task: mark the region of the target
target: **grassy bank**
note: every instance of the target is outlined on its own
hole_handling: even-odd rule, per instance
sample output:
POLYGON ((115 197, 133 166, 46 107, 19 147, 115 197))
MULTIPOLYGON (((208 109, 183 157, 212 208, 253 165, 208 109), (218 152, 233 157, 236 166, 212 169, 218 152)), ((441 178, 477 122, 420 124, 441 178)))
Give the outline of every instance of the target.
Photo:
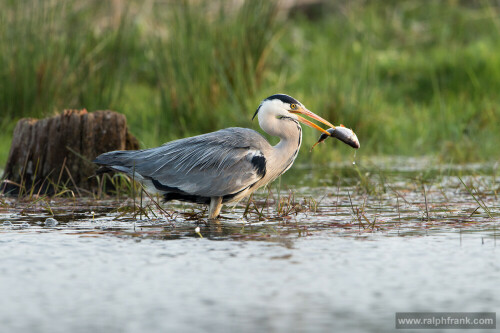
MULTIPOLYGON (((250 118, 261 100, 275 92, 285 92, 299 99, 312 110, 337 124, 342 123, 356 131, 363 147, 358 154, 369 155, 436 155, 446 162, 499 160, 498 145, 500 141, 500 27, 499 8, 488 2, 435 1, 431 2, 397 1, 350 1, 334 6, 325 6, 313 20, 295 12, 286 17, 266 2, 247 1, 241 8, 218 9, 209 0, 195 7, 179 1, 175 5, 162 2, 40 1, 4 1, 0 7, 0 164, 4 165, 8 152, 13 125, 18 118, 28 116, 42 117, 66 108, 113 109, 126 114, 132 131, 147 148, 166 141, 231 126, 259 128, 250 118)), ((311 153, 318 162, 352 155, 349 147, 328 143, 311 153)), ((306 129, 303 142, 308 148, 317 138, 318 134, 306 129)), ((298 161, 307 161, 312 156, 304 149, 298 161)))

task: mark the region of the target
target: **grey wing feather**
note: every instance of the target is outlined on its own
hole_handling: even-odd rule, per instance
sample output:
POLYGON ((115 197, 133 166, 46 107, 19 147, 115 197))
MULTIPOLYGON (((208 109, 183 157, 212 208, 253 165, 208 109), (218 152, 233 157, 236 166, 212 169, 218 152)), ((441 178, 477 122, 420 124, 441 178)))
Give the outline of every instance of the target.
POLYGON ((240 128, 230 128, 193 137, 173 141, 156 148, 136 151, 116 151, 103 154, 96 159, 95 163, 108 166, 117 170, 132 174, 134 169, 138 178, 150 179, 160 183, 164 187, 174 188, 186 193, 203 197, 222 196, 236 193, 250 186, 263 177, 266 169, 261 167, 265 160, 265 152, 272 147, 262 135, 250 129, 240 128), (256 164, 256 160, 261 163, 256 164))

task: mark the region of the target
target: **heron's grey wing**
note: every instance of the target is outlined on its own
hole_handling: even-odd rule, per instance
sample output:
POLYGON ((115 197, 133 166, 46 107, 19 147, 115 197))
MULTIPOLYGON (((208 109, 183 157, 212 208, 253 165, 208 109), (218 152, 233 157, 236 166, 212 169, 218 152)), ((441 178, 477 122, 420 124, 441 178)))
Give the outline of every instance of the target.
MULTIPOLYGON (((250 129, 238 128, 229 128, 223 130, 185 139, 177 140, 156 148, 133 152, 119 152, 122 156, 116 159, 115 164, 120 163, 117 168, 110 163, 100 163, 99 158, 95 163, 108 165, 122 171, 134 169, 141 177, 151 180, 156 188, 168 192, 181 192, 197 196, 209 197, 230 195, 241 191, 255 183, 265 175, 266 166, 265 153, 270 147, 269 143, 258 133, 250 129)), ((113 157, 112 153, 106 153, 113 157)))

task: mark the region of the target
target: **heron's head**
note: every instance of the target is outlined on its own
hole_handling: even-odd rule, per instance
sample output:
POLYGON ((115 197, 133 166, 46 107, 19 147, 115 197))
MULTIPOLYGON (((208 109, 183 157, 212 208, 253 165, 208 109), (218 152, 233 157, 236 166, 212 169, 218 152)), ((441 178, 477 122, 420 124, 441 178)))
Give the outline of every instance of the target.
POLYGON ((263 100, 259 106, 252 119, 254 119, 258 115, 260 123, 261 116, 267 116, 261 118, 263 119, 270 116, 283 121, 293 119, 318 130, 328 135, 331 135, 327 131, 301 116, 300 114, 307 116, 320 122, 330 127, 336 127, 326 120, 310 111, 301 103, 292 97, 285 94, 275 94, 263 100))

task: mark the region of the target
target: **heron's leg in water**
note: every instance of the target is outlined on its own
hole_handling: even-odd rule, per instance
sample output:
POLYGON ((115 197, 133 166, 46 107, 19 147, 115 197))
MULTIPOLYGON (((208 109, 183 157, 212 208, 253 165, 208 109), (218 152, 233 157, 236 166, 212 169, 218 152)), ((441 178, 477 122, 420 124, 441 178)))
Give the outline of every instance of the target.
POLYGON ((211 219, 216 219, 218 216, 222 207, 222 197, 211 197, 211 201, 210 201, 208 218, 211 219))

